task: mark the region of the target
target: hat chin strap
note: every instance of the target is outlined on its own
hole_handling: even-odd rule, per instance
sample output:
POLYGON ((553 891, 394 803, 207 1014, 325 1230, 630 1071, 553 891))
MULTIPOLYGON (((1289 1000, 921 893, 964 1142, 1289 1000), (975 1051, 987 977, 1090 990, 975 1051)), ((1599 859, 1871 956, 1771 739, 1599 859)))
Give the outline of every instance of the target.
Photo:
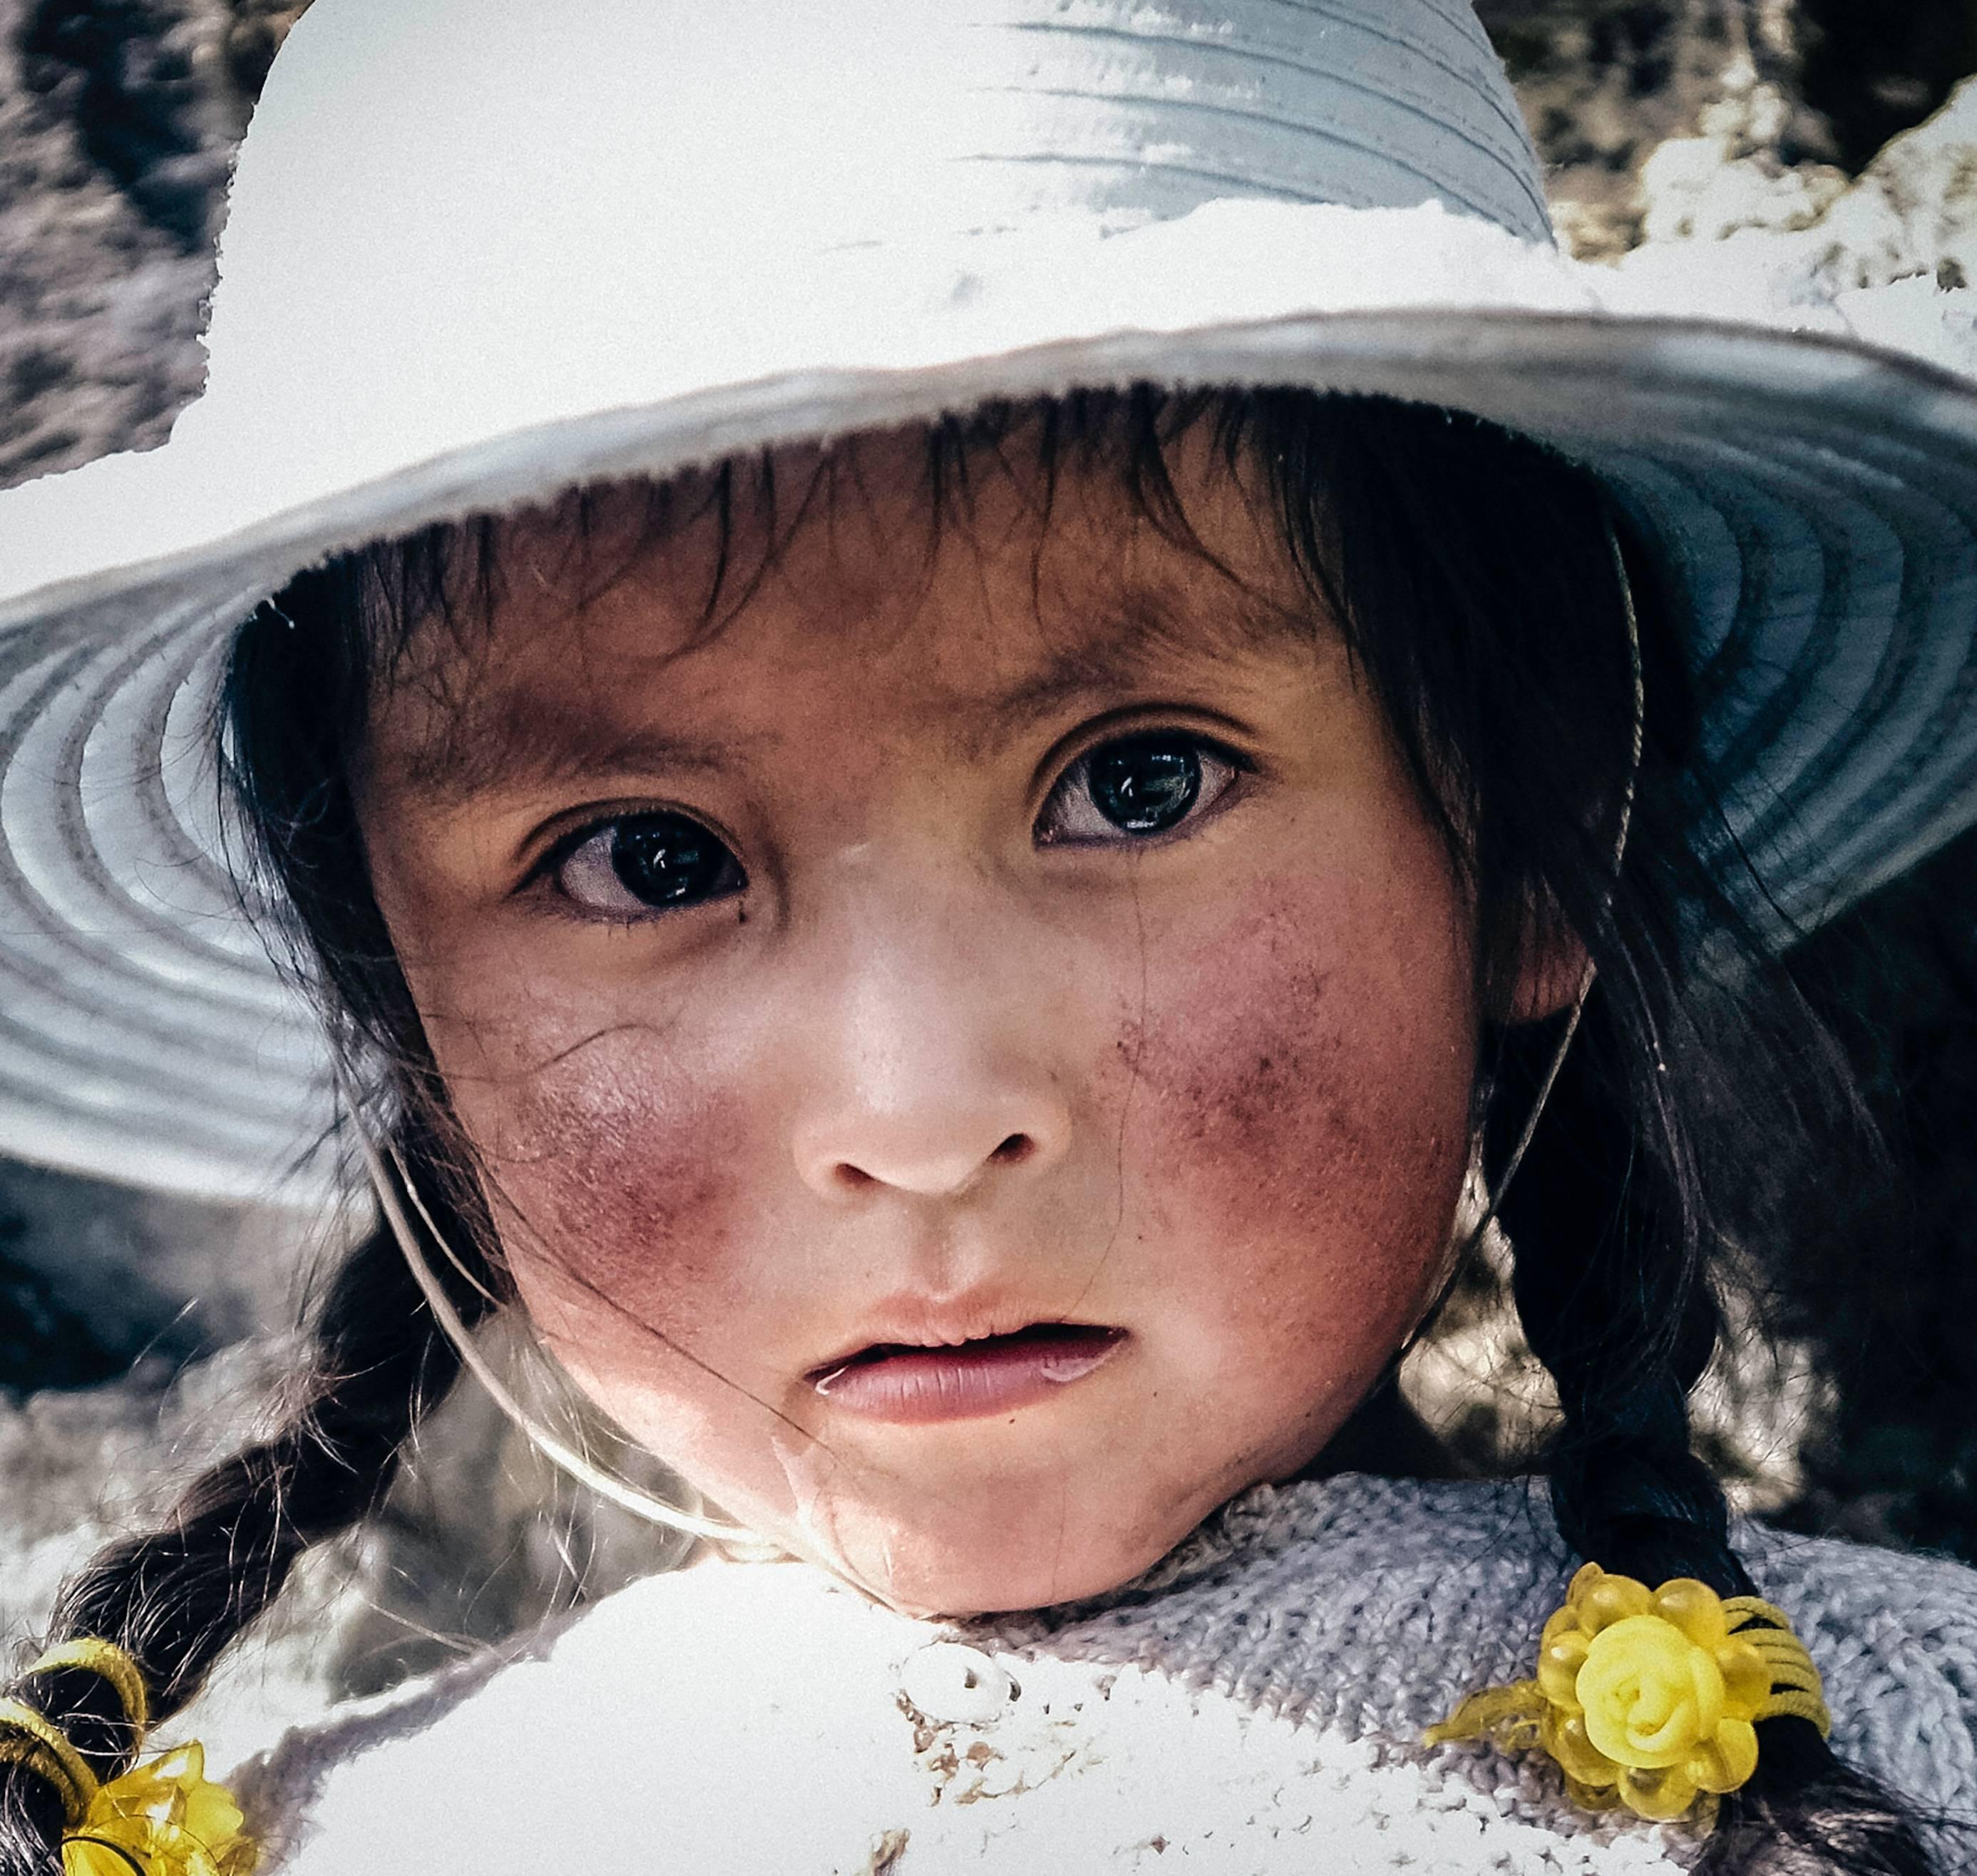
POLYGON ((337 1078, 371 1184, 388 1224, 434 1319, 465 1367, 507 1419, 556 1468, 610 1502, 647 1522, 715 1544, 735 1561, 765 1561, 793 1556, 814 1565, 868 1601, 899 1611, 903 1606, 883 1589, 858 1575, 818 1546, 766 1537, 744 1526, 708 1518, 667 1501, 609 1471, 554 1432, 520 1402, 481 1350, 433 1270, 404 1206, 408 1201, 426 1236, 460 1276, 491 1303, 500 1303, 454 1250, 430 1213, 395 1143, 374 1141, 348 1074, 339 1066, 337 1078))
POLYGON ((404 1207, 408 1200, 427 1237, 458 1273, 492 1303, 497 1300, 448 1244, 418 1191, 398 1148, 388 1141, 380 1151, 346 1082, 343 1092, 354 1117, 353 1129, 380 1207, 435 1321, 467 1369, 505 1416, 554 1465, 613 1504, 656 1524, 711 1541, 758 1543, 761 1541, 742 1526, 713 1520, 672 1504, 612 1475, 550 1428, 519 1401, 475 1342, 430 1263, 404 1207))

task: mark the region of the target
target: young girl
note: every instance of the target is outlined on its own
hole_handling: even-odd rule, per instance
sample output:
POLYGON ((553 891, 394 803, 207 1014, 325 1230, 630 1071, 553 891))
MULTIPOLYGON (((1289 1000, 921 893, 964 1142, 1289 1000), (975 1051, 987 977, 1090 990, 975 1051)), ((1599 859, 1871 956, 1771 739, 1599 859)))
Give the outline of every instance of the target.
MULTIPOLYGON (((7 1144, 165 1184, 241 1191, 293 1164, 333 1085, 381 1211, 321 1300, 309 1410, 74 1580, 0 1712, 0 1868, 23 1872, 1080 1870, 1942 1871, 1962 1867, 1977 1792, 1977 1579, 1960 1567, 1734 1525, 1688 1437, 1687 1400, 1718 1339, 1717 1269, 1847 1104, 1766 954, 1977 817, 1977 386, 1846 335, 1880 310, 1797 306, 1785 329, 1622 315, 1616 284, 1551 252, 1532 154, 1487 43, 1453 0, 687 8, 474 0, 318 0, 284 50, 239 164, 204 397, 164 450, 23 489, 5 500, 7 1144), (312 1544, 361 1518, 494 1312, 518 1313, 587 1399, 709 1501, 655 1511, 710 1537, 703 1563, 622 1592, 567 1629, 275 1746, 221 1791, 193 1750, 146 1752, 312 1544), (1517 1306, 1563 1410, 1545 1481, 1495 1486, 1394 1477, 1392 1372, 1493 1216, 1513 1246, 1517 1306), (317 1004, 326 1052, 259 959, 246 914, 317 1004)), ((1926 282, 1896 309, 1917 339, 1943 324, 1926 282)))

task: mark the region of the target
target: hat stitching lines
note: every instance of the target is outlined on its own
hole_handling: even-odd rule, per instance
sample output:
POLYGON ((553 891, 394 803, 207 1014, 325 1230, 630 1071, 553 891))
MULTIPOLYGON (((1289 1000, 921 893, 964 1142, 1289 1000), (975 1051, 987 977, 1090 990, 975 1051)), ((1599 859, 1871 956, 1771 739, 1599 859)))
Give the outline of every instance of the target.
MULTIPOLYGON (((1769 801, 1754 799, 1749 755, 1772 734, 1744 713, 1722 765, 1743 777, 1744 820, 1738 847, 1772 864, 1759 871, 1806 875, 1790 892, 1788 912, 1817 919, 1833 909, 1834 887, 1849 873, 1848 857, 1906 795, 1918 830, 1904 849, 1926 852, 1939 824, 1956 825, 1977 774, 1977 759, 1959 752, 1944 734, 1967 711, 1977 684, 1977 644, 1970 635, 1925 629, 1925 616, 1956 620, 1977 580, 1977 474, 1916 454, 1890 438, 1878 438, 1872 461, 1847 457, 1817 439, 1793 438, 1765 455, 1692 435, 1684 447, 1722 463, 1729 478, 1710 480, 1663 457, 1589 457, 1620 490, 1666 519, 1665 482, 1675 484, 1697 507, 1733 530, 1744 590, 1731 630, 1696 675, 1704 710, 1732 707, 1731 692, 1764 672, 1751 653, 1775 626, 1777 606, 1759 609, 1758 599, 1774 584, 1781 543, 1758 518, 1780 512, 1760 483, 1797 492, 1782 512, 1819 515, 1837 500, 1885 530, 1900 563, 1881 655, 1856 709, 1827 712, 1833 734, 1792 770, 1771 773, 1769 801), (1946 482, 1965 499, 1962 509, 1924 491, 1946 482), (1863 784, 1862 769, 1871 761, 1880 770, 1863 784)), ((1821 547, 1820 596, 1811 632, 1751 708, 1756 718, 1789 718, 1810 685, 1830 685, 1833 651, 1849 620, 1859 625, 1860 579, 1838 588, 1830 575, 1835 550, 1830 528, 1821 547)), ((1893 862, 1876 869, 1876 884, 1901 868, 1893 862)), ((1680 560, 1665 525, 1654 530, 1680 560)), ((1855 881, 1845 889, 1849 900, 1867 887, 1855 881)))
POLYGON ((1853 888, 1855 896, 1886 881, 1949 836, 1967 821, 1967 801, 1977 778, 1977 758, 1965 751, 1946 763, 1942 744, 1936 739, 1940 726, 1969 715, 1977 697, 1977 645, 1972 645, 1937 709, 1910 741, 1905 754, 1875 791, 1847 808, 1827 840, 1827 864, 1837 876, 1847 876, 1886 816, 1909 796, 1904 813, 1913 823, 1910 837, 1868 870, 1868 884, 1853 888), (1940 765, 1944 771, 1930 784, 1920 779, 1929 768, 1940 765))
POLYGON ((1783 726, 1791 721, 1806 701, 1806 687, 1823 669, 1822 656, 1833 644, 1837 633, 1831 613, 1833 555, 1815 523, 1777 492, 1770 463, 1747 464, 1745 478, 1720 508, 1735 532, 1748 581, 1743 608, 1767 656, 1758 659, 1752 641, 1745 642, 1743 675, 1747 684, 1765 683, 1762 696, 1723 695, 1725 709, 1741 701, 1734 741, 1725 747, 1720 761, 1725 769, 1741 773, 1757 768, 1756 755, 1773 747, 1783 726))
MULTIPOLYGON (((89 741, 114 728, 120 732, 120 755, 132 765, 127 778, 140 805, 144 827, 162 850, 150 857, 150 864, 193 887, 193 897, 206 902, 198 908, 171 903, 154 882, 134 870, 127 877, 148 891, 157 905, 133 900, 134 908, 163 936, 183 941, 189 934, 179 922, 188 917, 220 920, 219 942, 202 947, 201 954, 239 955, 231 939, 240 908, 239 893, 227 870, 180 819, 166 786, 167 718, 186 688, 194 667, 212 653, 194 631, 182 631, 170 645, 160 683, 147 691, 134 691, 126 670, 108 672, 101 686, 89 741), (140 712, 134 722, 121 720, 134 705, 140 712)), ((91 857, 104 860, 104 887, 110 891, 124 875, 108 860, 87 805, 83 814, 91 857)), ((78 798, 87 799, 84 786, 91 752, 87 745, 77 747, 71 758, 78 798)), ((218 780, 210 778, 216 796, 218 780)))
MULTIPOLYGON (((1746 828, 1746 838, 1757 843, 1768 838, 1773 820, 1797 812, 1817 767, 1859 734, 1858 716, 1886 672, 1886 659, 1899 656, 1897 645, 1887 643, 1865 683, 1849 671, 1843 643, 1847 624, 1864 616, 1861 555, 1847 552, 1870 531, 1894 539, 1867 508, 1828 486, 1818 513, 1789 500, 1781 490, 1792 480, 1777 460, 1751 469, 1771 518, 1804 518, 1803 540, 1818 560, 1818 590, 1786 596, 1811 609, 1797 646, 1761 705, 1744 718, 1729 766, 1741 770, 1754 767, 1749 757, 1760 747, 1778 755, 1797 752, 1770 819, 1760 816, 1746 828), (1808 693, 1814 686, 1824 686, 1830 708, 1820 715, 1832 727, 1815 750, 1804 745, 1808 693), (1795 726, 1800 733, 1787 744, 1787 730, 1795 726), (1843 688, 1850 679, 1857 695, 1847 696, 1843 688)), ((1793 544, 1771 533, 1764 537, 1762 550, 1776 557, 1790 551, 1793 544)), ((1874 613, 1899 637, 1899 613, 1892 607, 1874 613)), ((1774 605, 1770 615, 1774 628, 1787 616, 1787 607, 1774 605)), ((1727 449, 1726 458, 1743 454, 1727 449)))
POLYGON ((1832 850, 1910 791, 1946 746, 1941 733, 1968 696, 1977 648, 1967 627, 1968 609, 1977 570, 1977 546, 1966 521, 1917 487, 1878 491, 1883 512, 1903 512, 1923 524, 1895 530, 1902 543, 1901 586, 1879 683, 1833 740, 1823 781, 1828 790, 1838 789, 1846 808, 1817 834, 1832 863, 1832 850), (1864 785, 1850 778, 1871 766, 1873 771, 1864 785), (1967 623, 1960 639, 1952 629, 1959 614, 1967 623), (1906 736, 1890 747, 1895 728, 1905 728, 1906 736))
POLYGON ((1190 178, 1212 183, 1236 185, 1254 194, 1284 202, 1309 203, 1309 197, 1279 184, 1265 182, 1255 176, 1152 158, 1140 152, 1112 157, 1073 154, 1038 153, 998 154, 984 152, 955 159, 959 162, 1068 167, 1139 173, 1154 167, 1167 174, 1190 178))
MULTIPOLYGON (((1512 183, 1541 226, 1548 226, 1546 206, 1532 177, 1528 146, 1520 141, 1517 147, 1526 162, 1513 163, 1504 151, 1450 114, 1446 101, 1395 85, 1377 85, 1363 74, 1319 66, 1256 46, 1208 41, 1189 36, 1045 22, 1022 22, 1015 29, 1028 33, 1070 34, 1131 45, 1163 45, 1222 55, 1249 66, 1277 69, 1332 84, 1408 113, 1433 128, 1451 134, 1502 173, 1512 183)), ((1007 87, 1024 95, 1052 95, 1106 102, 1138 103, 1166 108, 1220 111, 1272 127, 1331 140, 1381 156, 1487 220, 1498 220, 1497 214, 1480 206, 1449 176, 1427 173, 1404 159, 1411 154, 1400 146, 1347 139, 1333 126, 1324 127, 1267 112, 1163 94, 1147 95, 1053 87, 1007 87)), ((1356 20, 1352 25, 1373 36, 1415 50, 1409 42, 1356 20)), ((1315 196, 1306 191, 1295 200, 1338 203, 1335 195, 1315 196)), ((1462 76, 1444 64, 1453 78, 1462 76)))
POLYGON ((153 702, 140 730, 147 740, 154 737, 159 755, 145 777, 147 811, 167 838, 196 865, 210 871, 237 910, 262 910, 253 878, 242 877, 241 862, 251 860, 240 838, 227 839, 230 811, 217 767, 221 747, 218 702, 219 682, 229 645, 223 639, 199 650, 197 634, 188 634, 189 646, 198 653, 183 666, 168 694, 153 702), (167 747, 183 753, 175 761, 167 747), (194 785, 204 811, 195 803, 194 785))
MULTIPOLYGON (((62 1070, 81 1082, 115 1088, 114 1105, 126 1111, 148 1107, 180 1141, 191 1133, 239 1144, 260 1164, 271 1164, 271 1140, 279 1136, 282 1153, 294 1147, 295 1127, 283 1123, 295 1088, 321 1078, 302 1073, 303 1055, 269 1046, 284 1029, 280 1018, 264 1015, 243 1023, 240 1009, 221 1007, 195 986, 183 987, 170 1000, 116 996, 110 1009, 78 995, 78 965, 102 985, 102 959, 65 933, 41 933, 55 941, 49 950, 31 955, 21 931, 0 955, 0 979, 15 987, 0 996, 0 1032, 10 1045, 0 1049, 0 1084, 30 1105, 84 1113, 100 1121, 107 1105, 62 1084, 62 1070), (114 1014, 117 1049, 107 1050, 84 1031, 106 1014, 114 1014), (270 1098, 270 1076, 283 1091, 282 1099, 270 1098), (25 1008, 45 1020, 25 1022, 18 1013, 25 1008), (203 1009, 220 1020, 200 1022, 203 1009)), ((11 857, 0 851, 0 875, 18 890, 11 857)), ((114 979, 103 987, 113 994, 128 981, 114 979)))
MULTIPOLYGON (((130 890, 130 886, 147 890, 144 880, 134 877, 127 884, 112 870, 89 867, 101 854, 87 808, 84 775, 91 742, 104 728, 108 711, 120 698, 128 698, 134 674, 142 669, 163 675, 150 688, 150 696, 175 695, 205 648, 184 620, 174 620, 151 642, 139 643, 121 659, 87 660, 75 675, 91 677, 87 699, 65 731, 55 757, 58 811, 68 821, 74 854, 117 913, 133 915, 167 947, 202 965, 216 962, 258 989, 262 978, 230 944, 202 942, 199 930, 186 922, 189 910, 175 907, 170 917, 130 890)), ((174 837, 170 862, 211 892, 211 902, 195 917, 219 920, 216 929, 231 936, 239 907, 228 875, 201 849, 185 851, 174 837)), ((125 778, 141 794, 157 784, 163 751, 147 732, 134 773, 125 778)), ((182 833, 173 815, 165 824, 182 833)))
MULTIPOLYGON (((117 973, 114 959, 84 943, 69 942, 71 933, 50 930, 43 920, 38 935, 52 942, 37 956, 19 942, 29 934, 18 927, 0 958, 0 976, 11 976, 24 986, 56 994, 51 1022, 29 1022, 18 1014, 23 1005, 12 998, 0 998, 0 1022, 17 1036, 35 1038, 38 1049, 58 1053, 75 1066, 98 1068, 113 1059, 124 1073, 124 1055, 109 1055, 77 1038, 73 1023, 114 1013, 119 1032, 135 1032, 170 1046, 191 1049, 213 1062, 236 1064, 243 1037, 239 1025, 243 1016, 271 1029, 280 1019, 223 1002, 198 985, 175 986, 173 1000, 161 1007, 155 999, 116 999, 114 1012, 99 1006, 87 1009, 77 998, 78 966, 107 992, 130 986, 133 973, 117 973), (172 1020, 196 1015, 200 1006, 235 1026, 223 1035, 214 1026, 172 1020)), ((9 856, 0 856, 0 870, 18 890, 18 879, 9 856)), ((153 1077, 153 1065, 140 1055, 131 1059, 137 1073, 153 1077)), ((185 1078, 173 1068, 167 1077, 175 1086, 185 1078)))
MULTIPOLYGON (((975 153, 962 161, 1094 163, 1186 174, 1268 191, 1281 200, 1343 206, 1386 206, 1393 205, 1371 197, 1342 201, 1339 179, 1326 177, 1322 195, 1283 181, 1265 181, 1255 172, 1220 172, 1170 162, 1158 153, 1142 148, 1124 157, 1093 157, 1080 153, 1028 152, 1005 157, 992 152, 975 153)), ((1335 128, 1322 129, 1265 113, 1200 100, 1137 97, 1124 94, 1051 87, 1022 88, 1024 97, 1051 96, 1083 101, 1146 104, 1162 111, 1222 117, 1295 132, 1307 140, 1393 160, 1395 152, 1375 141, 1348 136, 1335 128)), ((1393 166, 1415 177, 1428 194, 1448 197, 1480 219, 1494 220, 1489 210, 1446 181, 1395 162, 1393 166)))
MULTIPOLYGON (((46 1066, 51 1056, 88 1078, 133 1078, 182 1101, 189 1092, 183 1059, 174 1061, 172 1051, 190 1052, 201 1074, 213 1066, 237 1067, 243 1045, 258 1044, 273 1062, 297 1062, 297 1052, 275 1045, 285 1024, 279 987, 239 959, 187 942, 184 931, 170 933, 187 957, 184 971, 160 973, 132 956, 127 936, 131 917, 144 911, 120 893, 91 893, 105 900, 108 940, 52 907, 26 872, 0 823, 0 887, 15 919, 12 942, 0 955, 0 973, 43 994, 5 998, 4 1027, 34 1046, 25 1053, 46 1066), (90 1030, 107 1016, 113 1018, 115 1034, 148 1037, 161 1045, 160 1054, 108 1052, 90 1039, 90 1030), (23 1009, 52 1014, 52 1020, 28 1025, 20 1018, 23 1009)), ((67 859, 67 878, 87 893, 95 885, 89 843, 75 840, 67 859)), ((266 1102, 244 1097, 246 1105, 235 1111, 265 1131, 266 1102)), ((1 785, 12 791, 36 784, 17 763, 9 765, 1 785)), ((78 654, 61 664, 42 695, 71 682, 78 654)), ((231 1103, 200 1082, 201 1102, 231 1103)), ((59 801, 73 794, 56 785, 59 801)))
MULTIPOLYGON (((1801 763, 1781 801, 1744 831, 1754 848, 1779 841, 1787 821, 1800 823, 1801 841, 1815 841, 1830 854, 1833 844, 1849 836, 1877 799, 1885 807, 1890 769, 1927 765, 1944 710, 1943 684, 1953 699, 1971 654, 1967 634, 1959 656, 1946 650, 1956 642, 1947 632, 1920 629, 1923 616, 1946 609, 1938 599, 1942 559, 1959 559, 1969 569, 1975 545, 1968 520, 1915 486, 1876 487, 1878 465, 1830 462, 1826 478, 1800 473, 1786 455, 1769 463, 1772 481, 1798 485, 1800 510, 1830 523, 1846 514, 1858 533, 1866 522, 1883 530, 1896 565, 1893 603, 1884 613, 1865 607, 1862 585, 1882 576, 1866 553, 1846 553, 1832 527, 1817 527, 1828 571, 1820 602, 1820 626, 1781 692, 1787 710, 1758 740, 1773 742, 1783 722, 1802 705, 1807 683, 1831 686, 1844 661, 1829 655, 1850 625, 1878 618, 1887 628, 1878 660, 1861 695, 1851 699, 1836 695, 1822 715, 1834 725, 1833 733, 1801 763), (1846 805, 1839 817, 1820 821, 1814 812, 1821 798, 1835 796, 1846 805), (1880 771, 1863 788, 1857 772, 1871 765, 1880 771), (1844 581, 1830 576, 1836 564, 1851 572, 1844 581), (1924 658, 1933 646, 1940 655, 1926 665, 1924 658), (1908 732, 1890 748, 1892 732, 1908 732)), ((1744 451, 1725 450, 1725 457, 1748 458, 1744 451)))
MULTIPOLYGON (((174 1027, 154 1004, 120 1002, 114 1012, 120 1041, 142 1038, 157 1045, 154 1050, 120 1047, 111 1053, 78 1034, 78 1026, 90 1019, 77 1000, 74 965, 82 946, 68 946, 58 961, 31 956, 16 942, 0 952, 0 979, 39 993, 31 998, 0 995, 0 1033, 13 1045, 0 1050, 0 1084, 31 1105, 59 1106, 101 1117, 104 1102, 78 1098, 74 1088, 51 1083, 50 1070, 65 1068, 82 1082, 114 1085, 121 1098, 140 1090, 161 1098, 175 1113, 196 1091, 200 1126, 210 1129, 215 1121, 238 1121, 220 1130, 259 1149, 267 1136, 269 1115, 266 1092, 243 1087, 236 1098, 233 1082, 221 1071, 239 1068, 247 1036, 191 1024, 174 1027), (25 1006, 56 1020, 26 1023, 16 1013, 25 1006), (32 1064, 31 1078, 16 1069, 15 1062, 32 1064)), ((194 1015, 204 999, 190 990, 168 1006, 173 1016, 194 1015)), ((15 879, 9 857, 0 854, 0 872, 15 879)), ((137 1105, 124 1098, 114 1105, 137 1105)))
MULTIPOLYGON (((1483 102, 1493 117, 1510 132, 1512 142, 1530 151, 1529 132, 1506 87, 1497 81, 1501 63, 1469 7, 1445 8, 1434 0, 1419 0, 1423 10, 1433 14, 1475 57, 1475 64, 1467 69, 1451 62, 1437 41, 1406 29, 1391 18, 1339 0, 1261 0, 1261 3, 1295 13, 1305 19, 1348 25, 1436 68, 1463 89, 1464 103, 1483 102)), ((1530 155, 1533 173, 1520 178, 1540 215, 1549 216, 1541 190, 1535 184, 1536 157, 1530 155)), ((1047 31, 1053 22, 1037 22, 1047 31)))
POLYGON ((1599 454, 1599 473, 1644 540, 1652 543, 1657 563, 1672 582, 1671 601, 1682 609, 1683 629, 1695 642, 1689 666, 1699 705, 1706 712, 1711 700, 1734 680, 1735 669, 1727 653, 1744 625, 1740 607, 1744 577, 1739 550, 1727 520, 1683 466, 1632 449, 1599 454))

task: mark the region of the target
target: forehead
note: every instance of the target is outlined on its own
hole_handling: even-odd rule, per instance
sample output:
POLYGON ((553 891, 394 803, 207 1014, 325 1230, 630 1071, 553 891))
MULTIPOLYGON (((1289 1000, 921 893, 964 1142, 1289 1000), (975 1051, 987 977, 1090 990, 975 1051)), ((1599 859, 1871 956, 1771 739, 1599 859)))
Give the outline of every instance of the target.
MULTIPOLYGON (((1025 438, 939 468, 923 431, 878 434, 662 486, 605 488, 493 526, 486 603, 418 622, 373 704, 371 758, 426 788, 464 795, 608 758, 614 743, 651 740, 656 721, 695 725, 709 751, 774 735, 807 704, 850 689, 943 724, 963 753, 1080 698, 1206 675, 1239 685, 1336 641, 1295 578, 1246 477, 1189 437, 1163 453, 1176 502, 1169 510, 1134 490, 1117 462, 1081 453, 1047 462, 1025 438)), ((679 734, 668 759, 691 760, 694 738, 679 734)))

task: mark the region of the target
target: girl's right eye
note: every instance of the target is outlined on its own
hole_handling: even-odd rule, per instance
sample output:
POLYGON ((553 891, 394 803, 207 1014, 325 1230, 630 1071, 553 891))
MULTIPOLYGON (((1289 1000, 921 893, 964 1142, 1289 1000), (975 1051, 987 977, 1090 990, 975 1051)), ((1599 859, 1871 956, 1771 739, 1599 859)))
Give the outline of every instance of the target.
POLYGON ((655 912, 683 909, 745 889, 747 878, 729 847, 706 827, 676 812, 656 811, 620 817, 583 833, 554 865, 553 877, 564 896, 588 912, 605 917, 636 918, 655 912))

